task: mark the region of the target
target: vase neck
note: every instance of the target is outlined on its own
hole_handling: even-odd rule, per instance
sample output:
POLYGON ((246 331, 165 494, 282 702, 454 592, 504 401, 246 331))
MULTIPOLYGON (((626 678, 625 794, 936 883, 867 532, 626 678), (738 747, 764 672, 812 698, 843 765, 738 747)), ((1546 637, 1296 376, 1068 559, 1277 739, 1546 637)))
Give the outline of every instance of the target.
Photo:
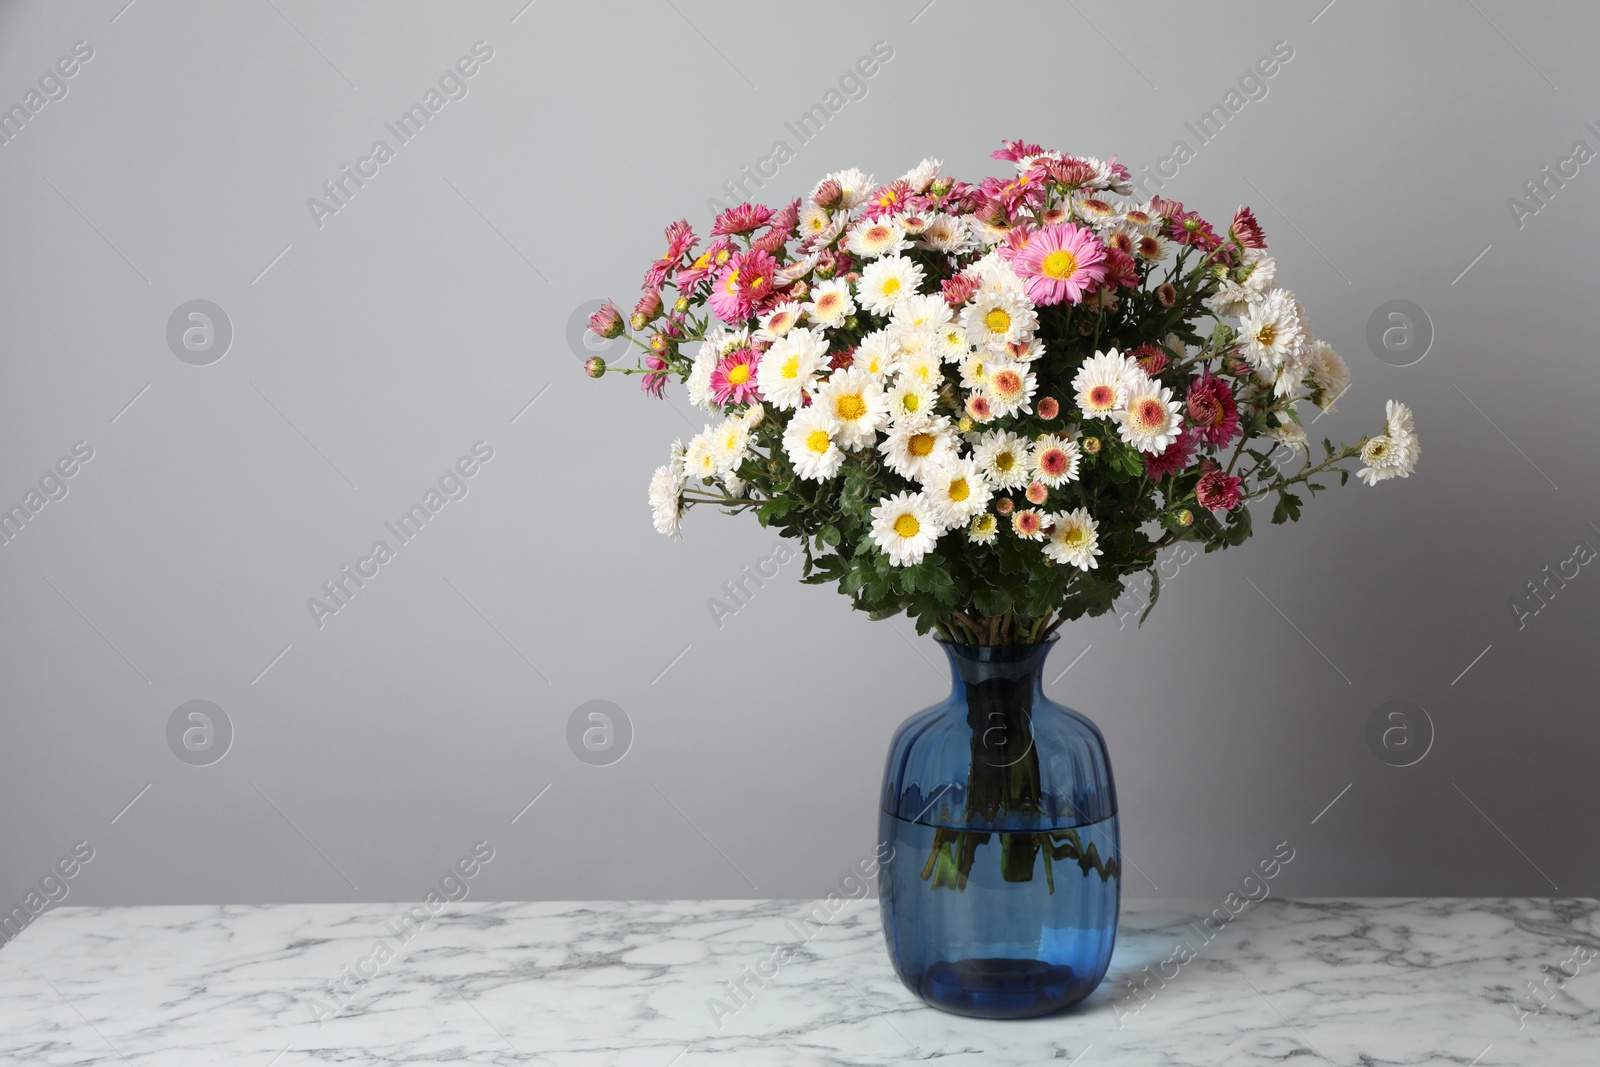
POLYGON ((1010 690, 1025 689, 1041 694, 1043 663, 1057 639, 1053 637, 1039 644, 979 646, 939 642, 951 666, 953 688, 958 692, 990 688, 992 682, 1010 690))

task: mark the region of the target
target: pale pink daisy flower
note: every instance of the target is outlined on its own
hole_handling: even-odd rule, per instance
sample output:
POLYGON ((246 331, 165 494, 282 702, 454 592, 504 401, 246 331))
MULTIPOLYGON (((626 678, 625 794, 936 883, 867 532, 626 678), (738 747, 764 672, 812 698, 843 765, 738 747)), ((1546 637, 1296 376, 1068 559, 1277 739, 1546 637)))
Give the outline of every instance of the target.
POLYGON ((1103 280, 1105 273, 1105 247, 1090 231, 1068 223, 1044 226, 1033 234, 1025 247, 1012 262, 1012 267, 1023 281, 1028 297, 1037 305, 1048 305, 1081 301, 1085 291, 1091 284, 1103 280))

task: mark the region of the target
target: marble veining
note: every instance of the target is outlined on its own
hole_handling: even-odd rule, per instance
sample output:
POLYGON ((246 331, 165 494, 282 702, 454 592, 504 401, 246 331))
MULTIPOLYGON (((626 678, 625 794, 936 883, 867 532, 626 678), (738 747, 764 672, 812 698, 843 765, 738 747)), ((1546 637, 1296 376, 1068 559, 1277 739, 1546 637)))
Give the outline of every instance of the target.
POLYGON ((1280 1065, 1600 1065, 1600 903, 1591 899, 1267 899, 1215 932, 1203 926, 1212 902, 1130 900, 1107 982, 1068 1015, 1020 1022, 983 1022, 922 1007, 889 970, 874 900, 848 901, 832 914, 804 901, 459 903, 422 922, 400 904, 63 908, 48 912, 0 952, 0 1065, 63 1065, 550 1064, 565 1067, 696 1067, 726 1065, 1060 1064, 1160 1067, 1280 1065))

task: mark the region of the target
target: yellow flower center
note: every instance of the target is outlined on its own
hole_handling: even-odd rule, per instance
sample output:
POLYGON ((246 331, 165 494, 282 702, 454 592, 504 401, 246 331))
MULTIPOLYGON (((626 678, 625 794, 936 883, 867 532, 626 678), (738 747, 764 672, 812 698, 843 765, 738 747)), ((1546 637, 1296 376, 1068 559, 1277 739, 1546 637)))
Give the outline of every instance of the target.
POLYGON ((1081 547, 1087 543, 1087 530, 1081 527, 1071 527, 1066 530, 1062 539, 1065 545, 1072 548, 1081 547))
POLYGON ((806 447, 815 453, 820 454, 826 453, 831 445, 831 440, 827 432, 821 429, 815 429, 810 432, 806 439, 806 447))
POLYGON ((1016 464, 1016 458, 1014 454, 1008 451, 998 453, 995 457, 994 462, 996 469, 1002 472, 1010 471, 1016 464))
POLYGON ((902 403, 902 408, 909 413, 913 413, 919 410, 920 406, 920 398, 916 393, 911 393, 904 396, 902 403))
POLYGON ((798 377, 799 367, 799 360, 797 355, 791 355, 780 367, 781 376, 790 379, 794 379, 798 377))
POLYGON ((740 363, 731 368, 726 375, 728 383, 735 385, 742 385, 748 382, 750 375, 750 365, 745 363, 740 363))
POLYGON ((1263 346, 1271 346, 1275 340, 1277 331, 1271 323, 1262 325, 1257 333, 1256 338, 1259 344, 1263 346))
POLYGON ((1046 276, 1058 280, 1069 278, 1077 269, 1078 265, 1075 255, 1066 249, 1057 249, 1045 256, 1041 265, 1041 269, 1046 276))
POLYGON ((1012 320, 1010 315, 1002 308, 997 307, 990 310, 985 317, 985 326, 994 333, 1006 333, 1010 328, 1012 320))
POLYGON ((753 289, 758 289, 766 280, 764 276, 758 275, 750 281, 750 287, 753 289))
POLYGON ((860 394, 845 394, 838 397, 835 403, 836 414, 841 420, 853 421, 865 415, 867 411, 867 406, 860 394))
POLYGON ((935 435, 927 433, 917 433, 910 437, 907 447, 909 454, 920 457, 925 457, 933 451, 936 441, 935 435))
POLYGON ((966 500, 970 495, 970 486, 963 476, 952 480, 949 486, 948 493, 949 498, 958 503, 966 500))
POLYGON ((739 275, 739 270, 734 268, 729 274, 725 287, 725 291, 730 294, 736 292, 739 275))
POLYGON ((890 277, 884 281, 881 288, 882 292, 885 296, 892 296, 899 292, 901 284, 898 278, 890 277))
POLYGON ((903 538, 910 538, 916 535, 920 529, 920 523, 914 515, 908 513, 900 515, 895 521, 894 526, 895 533, 903 538))

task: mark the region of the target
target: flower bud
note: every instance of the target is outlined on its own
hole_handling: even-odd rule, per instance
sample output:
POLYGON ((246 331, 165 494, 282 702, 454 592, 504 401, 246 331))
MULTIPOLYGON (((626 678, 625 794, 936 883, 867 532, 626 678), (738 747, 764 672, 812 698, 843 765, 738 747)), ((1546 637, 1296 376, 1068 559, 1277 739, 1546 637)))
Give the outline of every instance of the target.
POLYGON ((958 421, 957 426, 959 431, 964 434, 972 432, 975 425, 974 421, 970 416, 962 415, 958 421))
POLYGON ((1038 403, 1038 413, 1040 418, 1047 421, 1054 420, 1059 414, 1059 403, 1054 397, 1044 397, 1038 403))
MULTIPOLYGON (((654 289, 646 289, 642 293, 634 309, 634 316, 636 320, 641 319, 645 323, 651 322, 661 314, 663 307, 660 292, 654 289)), ((636 325, 635 329, 642 328, 636 325)))
POLYGON ((1007 516, 1011 514, 1015 507, 1015 503, 1010 497, 1002 496, 995 502, 995 509, 996 513, 1002 516, 1007 516))
POLYGON ((941 175, 933 180, 928 188, 928 192, 935 196, 943 196, 949 192, 953 185, 953 179, 947 176, 941 175))
POLYGON ((689 307, 689 302, 687 297, 680 296, 674 303, 674 311, 681 314, 687 311, 689 307))
POLYGON ((589 377, 597 379, 603 376, 607 368, 605 360, 600 357, 596 356, 590 358, 585 362, 584 367, 585 372, 589 377))
POLYGON ((647 324, 648 326, 648 320, 641 314, 636 312, 631 315, 629 322, 630 327, 635 331, 642 331, 647 324))
POLYGON ((813 203, 825 209, 832 209, 840 205, 843 195, 843 189, 837 181, 829 179, 821 183, 812 197, 813 203))
POLYGON ((1042 505, 1048 497, 1048 488, 1043 482, 1035 481, 1028 485, 1025 491, 1025 495, 1029 502, 1038 505, 1042 505))
POLYGON ((591 316, 588 323, 588 329, 596 335, 606 339, 611 339, 621 336, 624 327, 620 312, 612 301, 607 300, 598 311, 591 316))
POLYGON ((765 411, 763 405, 757 402, 752 402, 742 415, 748 428, 753 430, 761 425, 765 417, 765 411))
POLYGON ((1101 442, 1099 438, 1094 436, 1084 437, 1081 443, 1081 448, 1084 453, 1093 455, 1098 453, 1101 449, 1101 442))
POLYGON ((1192 525, 1194 521, 1194 516, 1191 510, 1186 508, 1180 510, 1176 515, 1176 519, 1179 525, 1186 527, 1192 525))

